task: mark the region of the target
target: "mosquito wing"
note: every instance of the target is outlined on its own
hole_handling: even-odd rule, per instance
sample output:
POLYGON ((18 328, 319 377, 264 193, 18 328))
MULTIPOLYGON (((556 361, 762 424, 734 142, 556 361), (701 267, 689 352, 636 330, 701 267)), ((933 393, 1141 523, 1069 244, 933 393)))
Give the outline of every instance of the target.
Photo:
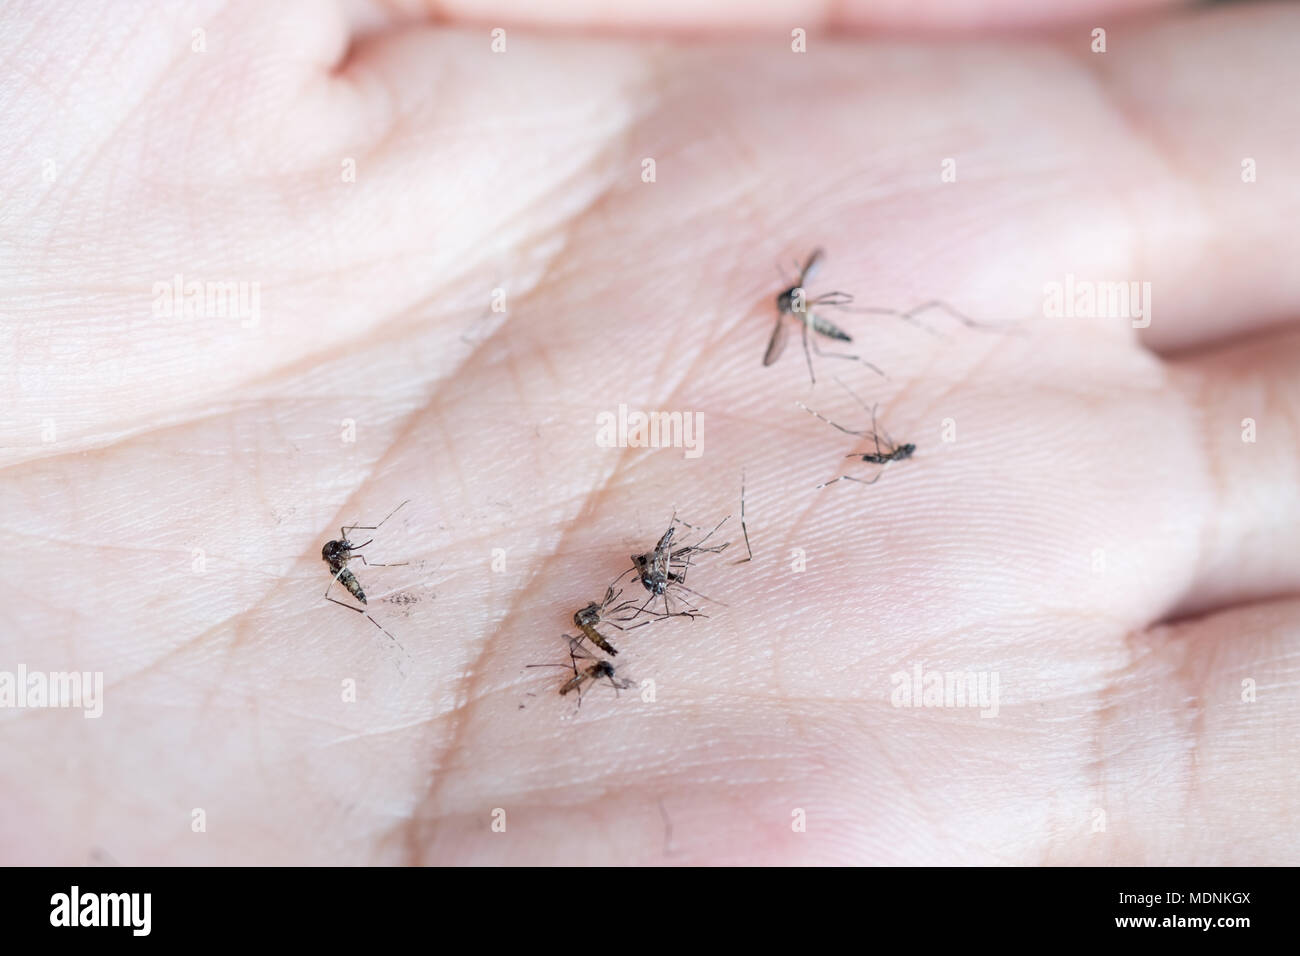
POLYGON ((801 271, 800 276, 799 286, 806 286, 807 281, 812 278, 818 269, 822 260, 823 254, 823 250, 819 248, 815 248, 810 254, 806 262, 801 271))
POLYGON ((788 325, 784 320, 786 314, 778 312, 775 325, 763 359, 763 366, 770 366, 779 358, 785 346, 788 329, 788 325))

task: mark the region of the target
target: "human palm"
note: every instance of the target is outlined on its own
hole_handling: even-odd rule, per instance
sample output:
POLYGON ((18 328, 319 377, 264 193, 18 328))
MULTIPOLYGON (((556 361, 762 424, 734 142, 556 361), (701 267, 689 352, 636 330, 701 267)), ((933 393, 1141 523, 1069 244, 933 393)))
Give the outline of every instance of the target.
POLYGON ((1273 6, 1128 26, 1107 55, 1088 54, 1084 28, 1055 41, 900 45, 814 38, 801 56, 776 34, 668 45, 511 32, 500 54, 481 27, 389 29, 347 46, 354 26, 330 8, 230 4, 198 16, 122 22, 119 7, 53 25, 17 8, 0 44, 5 62, 4 511, 10 522, 4 666, 104 672, 104 716, 34 709, 5 715, 3 844, 10 862, 238 863, 541 862, 1295 863, 1295 843, 1277 831, 1295 810, 1296 474, 1297 280, 1296 66, 1284 39, 1300 14, 1273 6), (566 648, 573 615, 660 537, 674 513, 733 542, 689 569, 703 616, 608 632, 632 688, 561 696, 566 648), (862 305, 904 308, 937 297, 994 327, 972 331, 937 311, 920 327, 878 314, 838 314, 865 365, 815 356, 813 388, 797 337, 773 367, 760 365, 784 271, 818 245, 828 253, 811 291, 845 289, 862 305), (1153 321, 1043 318, 1043 284, 1068 276, 1152 282, 1153 321), (702 453, 600 445, 596 418, 619 408, 703 415, 702 453), (382 568, 353 563, 375 623, 326 601, 321 547, 345 524, 372 525, 409 499, 361 552, 382 568), (896 689, 916 669, 997 676, 997 716, 972 708, 896 707, 896 689), (870 486, 828 479, 880 470, 844 456, 874 449, 806 415, 797 401, 856 431, 871 418, 833 379, 880 406, 881 425, 918 449, 870 486), (178 273, 185 281, 256 283, 257 316, 161 315, 156 302, 178 273), (738 524, 743 472, 751 563, 738 524), (1244 157, 1258 162, 1259 182, 1241 182, 1244 157))

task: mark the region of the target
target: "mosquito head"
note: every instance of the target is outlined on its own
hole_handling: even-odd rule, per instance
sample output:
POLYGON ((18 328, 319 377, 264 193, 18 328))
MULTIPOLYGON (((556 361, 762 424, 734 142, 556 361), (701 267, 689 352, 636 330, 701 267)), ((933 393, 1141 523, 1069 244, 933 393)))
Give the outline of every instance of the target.
POLYGON ((322 558, 331 568, 336 570, 346 564, 350 550, 350 543, 346 540, 331 540, 326 543, 322 550, 322 558))
POLYGON ((798 287, 793 286, 781 292, 777 297, 776 301, 778 312, 785 314, 792 312, 792 302, 794 293, 798 287))

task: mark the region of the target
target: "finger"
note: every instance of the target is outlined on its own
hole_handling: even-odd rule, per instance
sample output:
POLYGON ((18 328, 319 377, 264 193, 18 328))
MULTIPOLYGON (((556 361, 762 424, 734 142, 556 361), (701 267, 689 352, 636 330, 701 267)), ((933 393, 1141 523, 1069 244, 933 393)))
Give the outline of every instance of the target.
POLYGON ((370 30, 429 18, 442 22, 491 24, 501 26, 547 26, 606 31, 650 28, 697 32, 756 33, 799 26, 839 32, 909 28, 942 31, 1038 26, 1075 22, 1086 16, 1094 22, 1132 12, 1178 6, 1178 0, 1061 0, 1047 5, 1035 0, 978 0, 972 3, 955 0, 858 0, 830 5, 786 0, 770 0, 754 3, 743 0, 701 4, 686 0, 636 0, 611 6, 591 0, 564 0, 542 4, 521 3, 516 0, 450 0, 411 0, 401 3, 354 0, 346 5, 355 23, 370 30))
POLYGON ((1130 636, 1126 644, 1128 663, 1115 672, 1102 697, 1090 745, 1089 771, 1074 801, 1075 836, 1048 862, 1163 865, 1250 865, 1295 864, 1300 853, 1292 821, 1300 779, 1291 743, 1300 731, 1300 698, 1295 694, 1297 649, 1300 645, 1300 601, 1294 599, 1231 609, 1207 618, 1157 628, 1130 636))
POLYGON ((1171 363, 1172 379, 1200 424, 1201 443, 1189 464, 1202 488, 1198 559, 1185 596, 1175 613, 1193 613, 1221 605, 1300 591, 1300 398, 1300 331, 1265 336, 1233 348, 1171 363))
POLYGON ((1150 281, 1152 314, 1142 336, 1145 343, 1161 351, 1185 348, 1234 334, 1294 320, 1300 313, 1300 272, 1292 268, 1300 252, 1300 234, 1292 227, 1300 213, 1300 182, 1292 173, 1293 157, 1300 153, 1300 104, 1284 92, 1300 85, 1300 66, 1289 38, 1300 25, 1300 9, 1263 7, 1185 19, 1112 40, 1110 53, 1087 58, 1098 79, 1097 94, 1108 99, 1116 115, 1131 120, 1122 136, 1137 146, 1127 175, 1112 184, 1138 215, 1131 241, 1131 275, 1111 277, 1150 281), (1237 81, 1229 87, 1209 80, 1214 70, 1231 69, 1237 81))

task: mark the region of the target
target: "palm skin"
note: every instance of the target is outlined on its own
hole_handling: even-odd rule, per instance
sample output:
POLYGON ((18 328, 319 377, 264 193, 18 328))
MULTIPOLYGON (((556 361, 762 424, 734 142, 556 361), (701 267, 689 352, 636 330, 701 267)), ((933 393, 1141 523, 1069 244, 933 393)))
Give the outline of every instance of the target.
MULTIPOLYGON (((205 17, 206 53, 191 51, 192 17, 68 21, 35 57, 28 32, 3 30, 6 215, 4 511, 11 521, 3 657, 35 669, 105 672, 104 717, 55 710, 5 712, 1 842, 7 862, 242 863, 1296 863, 1295 645, 1300 627, 1296 435, 1296 212, 1296 68, 1284 38, 1300 17, 1278 6, 1126 26, 1121 51, 1091 56, 1083 27, 1057 40, 901 45, 815 38, 802 56, 770 37, 671 45, 511 33, 506 54, 491 53, 486 29, 403 28, 348 45, 348 24, 325 9, 228 5, 205 17), (656 541, 674 512, 702 526, 738 509, 743 470, 752 563, 731 520, 729 549, 690 570, 709 617, 609 633, 633 689, 560 696, 563 660, 573 615, 656 541), (904 308, 935 296, 1015 332, 970 331, 933 316, 936 336, 880 315, 836 318, 887 381, 850 362, 820 359, 813 389, 795 339, 772 368, 760 366, 784 264, 826 246, 817 290, 846 289, 863 304, 904 308), (1125 320, 1044 319, 1041 287, 1063 277, 1151 280, 1158 311, 1140 334, 1125 320), (408 499, 362 553, 389 568, 351 565, 401 654, 363 617, 327 603, 321 548, 345 524, 371 524, 408 499), (153 316, 153 286, 174 276, 260 284, 259 322, 153 316), (832 376, 881 406, 883 425, 918 450, 871 487, 827 482, 870 448, 807 416, 796 400, 853 429, 867 421, 832 376), (598 446, 596 419, 619 408, 703 413, 703 453, 598 446), (1000 710, 894 707, 892 677, 923 668, 999 675, 1000 710), (1237 169, 1247 155, 1269 174, 1243 185, 1237 169), (1239 82, 1222 86, 1207 61, 1233 63, 1239 82)), ((37 34, 53 29, 20 8, 5 12, 37 34)))

